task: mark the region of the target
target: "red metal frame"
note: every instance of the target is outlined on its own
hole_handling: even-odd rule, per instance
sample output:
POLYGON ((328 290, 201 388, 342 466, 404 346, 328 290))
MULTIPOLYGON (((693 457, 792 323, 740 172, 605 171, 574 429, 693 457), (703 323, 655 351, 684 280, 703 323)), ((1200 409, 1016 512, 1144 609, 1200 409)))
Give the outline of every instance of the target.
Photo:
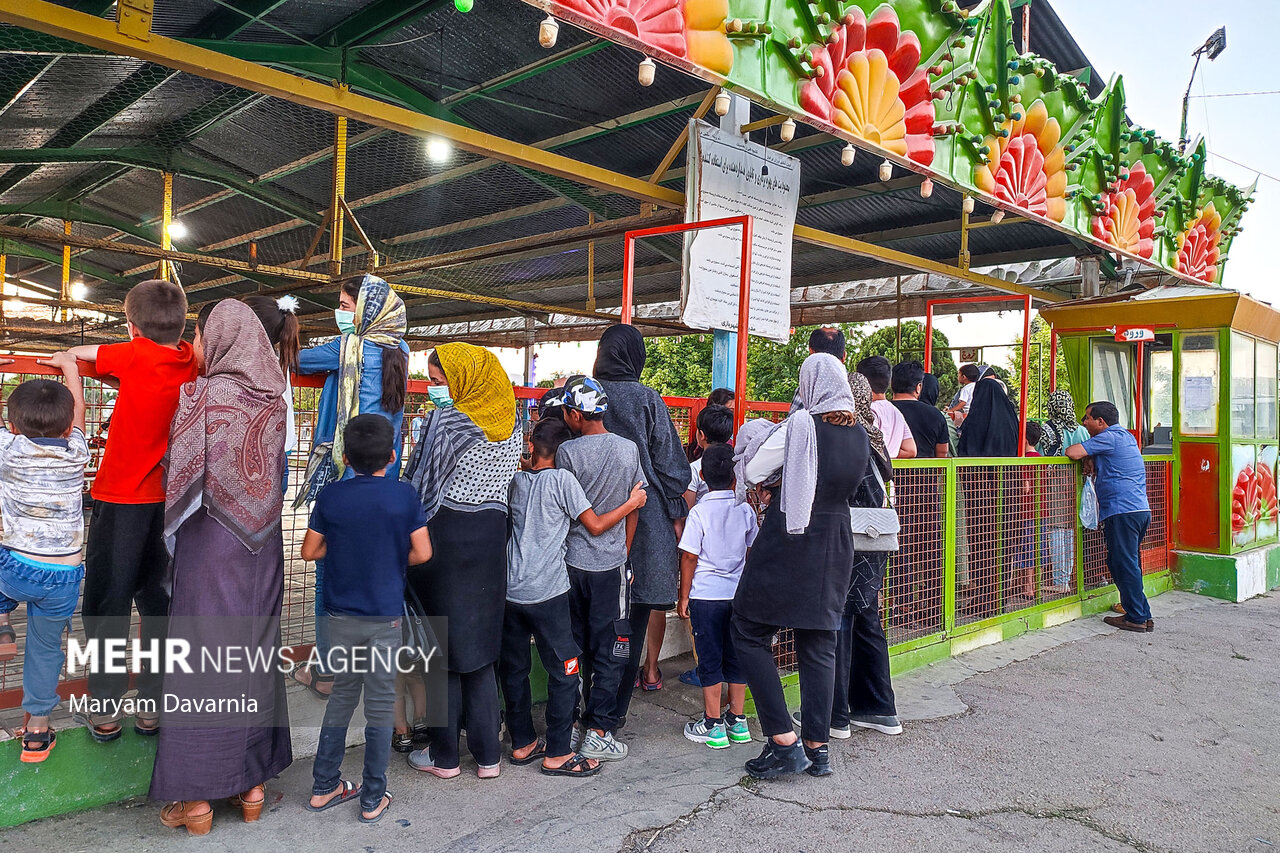
POLYGON ((745 420, 746 405, 736 405, 737 401, 745 398, 746 389, 750 291, 750 257, 753 238, 753 217, 749 215, 736 216, 628 231, 624 234, 624 264, 622 286, 622 323, 631 325, 634 299, 634 283, 633 278, 636 239, 723 227, 739 226, 743 229, 740 258, 740 285, 737 340, 737 359, 735 375, 735 434, 745 420))
POLYGON ((926 304, 925 349, 924 369, 927 373, 931 370, 932 348, 933 312, 935 305, 1017 301, 1023 303, 1024 319, 1021 351, 1021 375, 1018 450, 1018 457, 1024 456, 1028 401, 1030 316, 1032 305, 1031 295, 994 295, 930 300, 926 304))

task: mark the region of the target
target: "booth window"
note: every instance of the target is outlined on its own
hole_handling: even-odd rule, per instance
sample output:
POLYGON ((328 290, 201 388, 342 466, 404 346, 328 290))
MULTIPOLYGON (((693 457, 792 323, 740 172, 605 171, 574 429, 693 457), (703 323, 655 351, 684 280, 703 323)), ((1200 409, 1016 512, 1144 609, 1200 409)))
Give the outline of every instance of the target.
POLYGON ((1127 429, 1134 429, 1134 357, 1132 345, 1095 339, 1092 343, 1092 395, 1095 401, 1108 400, 1117 407, 1120 418, 1120 425, 1127 429))
POLYGON ((1277 345, 1259 340, 1256 345, 1255 401, 1256 411, 1256 437, 1260 439, 1276 439, 1277 433, 1277 345))
POLYGON ((1255 427, 1255 374, 1256 368, 1254 339, 1232 331, 1231 338, 1230 382, 1230 429, 1232 437, 1238 439, 1256 438, 1255 427))
POLYGON ((1174 366, 1172 336, 1168 334, 1156 335, 1155 340, 1141 345, 1144 349, 1143 408, 1144 433, 1142 444, 1144 453, 1168 453, 1172 451, 1172 435, 1174 420, 1174 366))
POLYGON ((1219 359, 1217 335, 1211 333, 1183 335, 1181 347, 1180 406, 1181 425, 1180 432, 1184 435, 1212 436, 1217 435, 1219 396, 1219 359))

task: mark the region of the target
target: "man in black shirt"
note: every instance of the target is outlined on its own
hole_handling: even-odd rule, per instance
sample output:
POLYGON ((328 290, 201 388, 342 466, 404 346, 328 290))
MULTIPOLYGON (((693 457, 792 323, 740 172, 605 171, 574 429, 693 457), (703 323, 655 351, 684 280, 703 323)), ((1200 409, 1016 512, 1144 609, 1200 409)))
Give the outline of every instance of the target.
POLYGON ((946 418, 937 408, 919 401, 924 373, 923 368, 919 362, 904 362, 894 367, 892 374, 893 405, 898 408, 909 426, 917 448, 917 458, 947 458, 950 441, 946 418))

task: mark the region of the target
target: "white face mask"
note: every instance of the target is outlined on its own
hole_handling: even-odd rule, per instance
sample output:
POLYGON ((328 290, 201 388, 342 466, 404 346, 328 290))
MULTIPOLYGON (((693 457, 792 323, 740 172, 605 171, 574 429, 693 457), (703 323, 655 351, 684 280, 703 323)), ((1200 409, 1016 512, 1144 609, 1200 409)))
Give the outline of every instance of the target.
POLYGON ((336 324, 340 333, 345 334, 353 334, 356 332, 355 323, 355 312, 337 309, 334 312, 336 324))

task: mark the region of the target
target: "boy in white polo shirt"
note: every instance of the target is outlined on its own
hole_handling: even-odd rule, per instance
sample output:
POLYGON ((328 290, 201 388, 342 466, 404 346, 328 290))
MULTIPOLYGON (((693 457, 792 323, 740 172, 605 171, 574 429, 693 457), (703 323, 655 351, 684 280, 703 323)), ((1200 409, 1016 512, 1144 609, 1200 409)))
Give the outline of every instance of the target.
POLYGON ((690 618, 697 657, 697 673, 704 695, 704 718, 685 725, 685 738, 718 749, 751 741, 744 714, 746 684, 738 667, 729 632, 733 600, 748 552, 759 530, 756 515, 749 505, 738 503, 734 491, 733 448, 720 444, 708 447, 702 457, 701 476, 709 490, 690 511, 680 543, 681 559, 680 616, 690 618), (722 717, 723 701, 721 684, 729 683, 729 713, 722 717))

